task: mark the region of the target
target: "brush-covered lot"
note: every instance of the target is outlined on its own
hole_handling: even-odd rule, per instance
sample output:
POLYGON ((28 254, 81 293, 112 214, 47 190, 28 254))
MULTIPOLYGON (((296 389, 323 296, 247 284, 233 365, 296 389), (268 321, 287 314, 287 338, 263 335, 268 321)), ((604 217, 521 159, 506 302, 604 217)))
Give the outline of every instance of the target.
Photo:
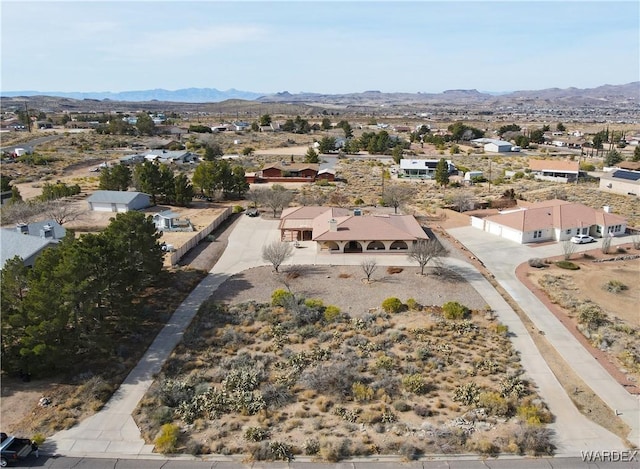
MULTIPOLYGON (((314 298, 306 298, 282 288, 272 291, 270 303, 252 301, 221 303, 212 299, 204 303, 189 329, 134 415, 146 439, 155 443, 157 452, 241 454, 248 460, 289 459, 299 454, 330 461, 365 455, 395 454, 411 460, 424 454, 476 452, 486 454, 505 452, 524 454, 552 454, 554 437, 544 424, 553 419, 522 371, 518 354, 512 349, 507 328, 497 322, 487 308, 471 310, 457 302, 424 306, 414 299, 387 298, 375 308, 356 308, 363 313, 349 315, 331 303, 331 280, 322 274, 315 277, 314 298)), ((449 281, 432 277, 431 282, 449 281)))

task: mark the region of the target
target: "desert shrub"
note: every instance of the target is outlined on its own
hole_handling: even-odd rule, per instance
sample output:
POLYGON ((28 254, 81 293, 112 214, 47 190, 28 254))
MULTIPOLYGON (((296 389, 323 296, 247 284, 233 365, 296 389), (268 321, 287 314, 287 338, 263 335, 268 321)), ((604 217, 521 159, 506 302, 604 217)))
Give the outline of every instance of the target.
POLYGON ((582 324, 586 325, 589 330, 594 330, 608 322, 606 315, 601 309, 598 305, 591 303, 587 303, 580 306, 578 313, 578 322, 582 324))
POLYGON ((305 455, 317 455, 320 450, 320 444, 318 440, 314 438, 306 439, 303 445, 303 450, 305 455))
POLYGON ((476 405, 480 408, 484 408, 489 414, 501 417, 506 417, 509 413, 509 405, 506 399, 496 392, 484 392, 479 394, 477 403, 476 405))
POLYGON ((479 397, 480 391, 474 382, 469 383, 457 386, 454 390, 453 396, 453 400, 461 403, 465 405, 472 405, 477 403, 479 397))
POLYGON ((421 309, 421 305, 413 298, 409 298, 406 302, 406 306, 407 306, 409 310, 415 311, 421 309))
POLYGON ((169 423, 162 425, 159 434, 154 441, 155 447, 157 451, 163 454, 171 453, 176 450, 177 443, 180 431, 179 427, 174 424, 169 423))
POLYGON ((232 209, 232 213, 235 214, 240 213, 244 211, 244 208, 240 205, 234 205, 232 209))
POLYGON ((504 336, 508 335, 509 331, 509 327, 507 325, 501 324, 496 324, 495 326, 495 330, 496 334, 503 336, 504 336))
POLYGON ((391 357, 386 355, 382 355, 377 358, 376 363, 375 365, 377 369, 392 370, 394 367, 394 359, 391 357))
POLYGON ((243 367, 241 368, 231 369, 225 378, 222 382, 222 386, 228 391, 249 392, 255 390, 259 385, 262 379, 262 376, 260 371, 253 368, 243 367))
POLYGON ((169 423, 173 422, 174 412, 170 407, 164 406, 160 406, 151 413, 151 418, 157 427, 169 423))
POLYGON ((293 455, 291 446, 282 442, 274 441, 269 443, 269 449, 274 460, 279 460, 290 461, 293 459, 293 455))
POLYGON ((32 442, 39 446, 40 446, 45 442, 46 438, 42 433, 38 433, 34 434, 32 438, 31 437, 32 442))
POLYGON ((316 299, 310 298, 312 299, 306 299, 304 303, 308 308, 317 309, 321 309, 325 306, 324 305, 323 301, 320 299, 316 299))
POLYGON ((617 280, 611 280, 604 284, 602 288, 609 292, 614 293, 618 293, 620 292, 628 289, 627 285, 626 285, 621 282, 617 280))
POLYGON ((548 455, 552 455, 556 447, 553 443, 554 431, 548 428, 540 426, 522 425, 517 428, 514 434, 514 438, 520 454, 525 454, 535 456, 548 455))
POLYGON ((530 258, 528 261, 529 266, 536 268, 542 268, 546 267, 546 265, 543 259, 539 258, 530 258))
POLYGON ((401 273, 404 269, 400 267, 393 267, 391 266, 386 269, 386 270, 388 274, 397 274, 401 273))
POLYGON ((388 313, 399 313, 402 309, 404 305, 398 298, 394 297, 389 297, 383 301, 381 306, 384 311, 388 313))
POLYGON ((177 407, 181 402, 190 400, 194 394, 194 387, 184 381, 169 379, 162 382, 158 391, 158 396, 162 404, 169 407, 177 407))
POLYGON ((499 452, 499 448, 490 440, 486 436, 481 436, 467 442, 467 447, 471 450, 477 452, 481 454, 486 455, 496 456, 499 452))
POLYGON ((500 382, 500 395, 505 398, 519 398, 527 394, 527 386, 525 382, 516 374, 512 374, 504 378, 500 382))
POLYGON ((526 404, 518 407, 516 412, 519 419, 530 426, 540 425, 552 422, 552 415, 547 409, 539 405, 531 404, 526 404))
POLYGON ((459 319, 463 319, 469 316, 470 312, 470 309, 463 305, 457 302, 447 302, 443 304, 442 308, 445 318, 458 320, 459 319))
POLYGON ((421 417, 428 417, 432 415, 432 412, 428 406, 424 405, 415 405, 413 408, 413 412, 417 415, 421 417))
POLYGON ((369 386, 359 381, 352 384, 352 393, 354 400, 359 402, 372 400, 374 396, 374 390, 369 386))
POLYGON ((416 373, 402 377, 402 384, 403 388, 409 392, 416 394, 423 394, 428 392, 429 386, 425 381, 422 375, 416 373))
POLYGON ((405 402, 403 401, 397 401, 393 403, 393 405, 394 409, 400 412, 406 412, 410 410, 411 410, 411 406, 405 402))
POLYGON ((570 270, 579 270, 580 268, 578 265, 570 261, 564 260, 560 261, 555 262, 555 265, 563 269, 570 270))
POLYGON ((325 321, 329 323, 334 321, 340 316, 341 312, 340 308, 336 306, 332 305, 328 305, 325 309, 323 315, 325 321))
POLYGON ((327 365, 317 365, 304 371, 300 379, 300 383, 309 389, 312 389, 321 394, 331 394, 341 397, 350 393, 354 382, 358 381, 359 377, 357 374, 358 363, 343 361, 327 365))
POLYGON ((289 292, 283 289, 274 290, 271 296, 271 304, 274 306, 285 306, 293 299, 293 295, 289 292))
POLYGON ((417 459, 421 456, 422 452, 419 448, 408 442, 404 442, 399 446, 398 452, 404 459, 408 461, 412 461, 417 459))
POLYGON ((265 428, 257 427, 250 427, 245 430, 244 437, 247 441, 258 442, 264 440, 269 437, 269 430, 265 428))
POLYGON ((416 358, 422 361, 426 361, 427 360, 433 355, 430 347, 421 347, 416 350, 416 358))
POLYGON ((364 200, 361 198, 356 198, 354 201, 354 205, 359 206, 364 204, 364 200))

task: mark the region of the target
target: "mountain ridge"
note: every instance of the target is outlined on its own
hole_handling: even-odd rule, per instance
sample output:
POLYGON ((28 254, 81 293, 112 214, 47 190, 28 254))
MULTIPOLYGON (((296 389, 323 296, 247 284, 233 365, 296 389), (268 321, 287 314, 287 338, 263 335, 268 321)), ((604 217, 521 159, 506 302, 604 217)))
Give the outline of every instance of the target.
POLYGON ((46 96, 84 100, 102 100, 136 102, 157 101, 191 103, 212 103, 235 99, 264 102, 297 102, 320 101, 329 103, 347 100, 360 101, 374 99, 381 99, 391 103, 412 101, 416 102, 469 100, 480 102, 508 99, 568 99, 575 97, 590 100, 615 99, 633 100, 640 103, 640 80, 626 84, 616 85, 605 84, 594 88, 549 88, 538 90, 523 90, 495 93, 481 92, 476 89, 452 89, 437 93, 418 92, 414 93, 395 92, 387 93, 375 90, 369 90, 361 92, 330 94, 311 92, 293 93, 282 91, 271 93, 263 93, 238 90, 234 88, 222 91, 215 88, 186 88, 175 90, 167 90, 162 88, 116 92, 65 92, 28 90, 10 91, 0 91, 1 97, 19 97, 46 96))

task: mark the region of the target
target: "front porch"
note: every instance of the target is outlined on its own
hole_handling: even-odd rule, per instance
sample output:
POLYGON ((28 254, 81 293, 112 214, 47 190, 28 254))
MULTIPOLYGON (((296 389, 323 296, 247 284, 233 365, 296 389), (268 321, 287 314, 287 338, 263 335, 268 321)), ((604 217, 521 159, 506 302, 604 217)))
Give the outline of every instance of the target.
POLYGON ((354 253, 370 252, 372 253, 397 252, 408 251, 410 246, 414 241, 397 240, 381 241, 374 241, 351 240, 347 241, 320 241, 316 243, 318 252, 354 253))

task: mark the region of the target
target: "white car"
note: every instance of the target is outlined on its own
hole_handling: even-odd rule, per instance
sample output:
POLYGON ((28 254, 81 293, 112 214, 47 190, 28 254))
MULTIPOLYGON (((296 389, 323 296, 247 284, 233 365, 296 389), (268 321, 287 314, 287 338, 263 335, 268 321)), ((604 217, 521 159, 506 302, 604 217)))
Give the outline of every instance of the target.
POLYGON ((578 244, 590 243, 595 241, 596 240, 592 237, 588 235, 583 234, 579 234, 579 235, 574 236, 569 240, 573 243, 578 244))

